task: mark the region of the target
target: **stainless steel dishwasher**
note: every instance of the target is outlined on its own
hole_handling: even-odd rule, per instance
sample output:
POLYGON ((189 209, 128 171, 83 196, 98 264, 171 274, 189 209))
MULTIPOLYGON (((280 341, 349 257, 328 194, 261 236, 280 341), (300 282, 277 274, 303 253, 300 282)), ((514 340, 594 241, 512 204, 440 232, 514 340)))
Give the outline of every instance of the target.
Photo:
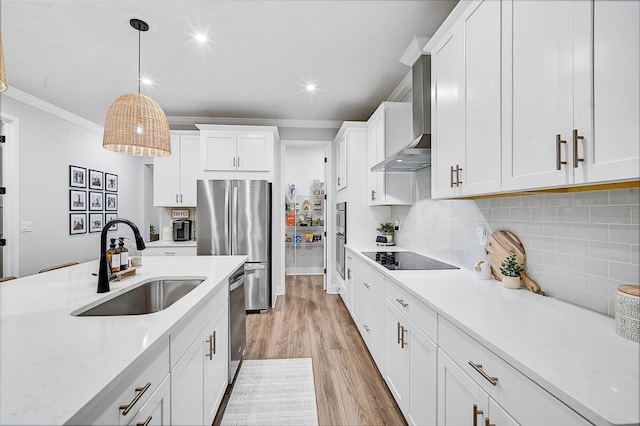
POLYGON ((231 384, 242 360, 246 345, 246 319, 245 296, 244 283, 245 277, 244 264, 234 272, 229 279, 229 336, 230 340, 229 345, 229 384, 231 384))

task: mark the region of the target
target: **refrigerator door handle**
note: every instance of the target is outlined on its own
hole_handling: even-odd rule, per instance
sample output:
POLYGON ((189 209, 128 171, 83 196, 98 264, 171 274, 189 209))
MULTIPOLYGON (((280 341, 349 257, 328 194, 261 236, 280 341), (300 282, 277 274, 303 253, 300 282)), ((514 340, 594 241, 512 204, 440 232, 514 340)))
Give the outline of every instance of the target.
POLYGON ((232 188, 232 208, 231 212, 232 216, 231 227, 232 225, 231 234, 231 254, 239 254, 236 253, 238 245, 238 187, 234 184, 232 188))
POLYGON ((266 264, 253 264, 245 263, 244 267, 245 273, 250 273, 254 272, 258 270, 265 270, 266 268, 266 264))
POLYGON ((231 250, 230 227, 231 220, 230 215, 229 187, 225 185, 225 189, 224 204, 225 202, 224 211, 225 212, 224 219, 224 224, 225 240, 227 247, 227 254, 232 254, 231 250))

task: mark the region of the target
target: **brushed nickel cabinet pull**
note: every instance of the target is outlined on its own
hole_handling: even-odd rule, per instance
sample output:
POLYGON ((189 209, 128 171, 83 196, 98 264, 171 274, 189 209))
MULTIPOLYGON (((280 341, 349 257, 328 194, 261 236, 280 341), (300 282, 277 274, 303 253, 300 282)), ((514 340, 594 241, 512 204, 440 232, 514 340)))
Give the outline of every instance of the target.
POLYGON ((400 299, 396 298, 396 301, 404 307, 408 307, 408 303, 405 303, 403 299, 400 299))
POLYGON ((240 165, 240 157, 237 157, 237 166, 239 169, 240 165))
POLYGON ((370 331, 369 327, 365 324, 363 324, 363 326, 367 332, 371 332, 370 331))
POLYGON ((556 134, 556 170, 561 170, 562 165, 567 165, 566 161, 561 161, 561 145, 566 143, 566 140, 562 140, 560 134, 556 134))
POLYGON ((482 368, 482 364, 478 364, 474 363, 471 360, 467 363, 471 366, 479 373, 488 381, 494 386, 497 386, 498 378, 496 377, 489 376, 482 368))
POLYGON ((397 324, 397 343, 400 344, 401 342, 401 325, 399 321, 397 324))
POLYGON ((176 203, 178 203, 178 194, 176 193, 175 195, 176 199, 176 203))
POLYGON ((458 165, 456 165, 456 187, 458 187, 463 183, 460 179, 460 173, 463 169, 458 167, 460 166, 458 165))
POLYGON ((453 179, 454 174, 454 170, 453 166, 450 166, 450 188, 453 188, 454 184, 454 177, 453 179))
POLYGON ((122 415, 124 416, 128 414, 133 407, 139 400, 142 396, 149 388, 152 385, 149 381, 145 386, 141 388, 139 387, 135 388, 136 395, 132 401, 127 405, 120 405, 119 410, 123 410, 122 415))
POLYGON ((350 269, 347 269, 347 279, 351 279, 352 278, 352 274, 350 269))
POLYGON ((403 327, 405 326, 401 326, 402 330, 401 337, 401 348, 404 349, 407 345, 405 338, 406 332, 407 330, 403 327))
POLYGON ((210 360, 212 360, 215 353, 215 330, 213 335, 209 335, 209 340, 208 338, 206 342, 209 343, 209 353, 205 356, 208 356, 210 360))
POLYGON ((371 190, 371 201, 374 201, 376 199, 375 195, 376 191, 375 190, 371 190))
POLYGON ((136 426, 148 426, 150 423, 152 419, 152 416, 149 416, 145 421, 144 423, 139 422, 139 423, 136 424, 136 426))
POLYGON ((473 404, 473 426, 478 426, 477 420, 477 416, 480 415, 484 414, 482 410, 480 410, 477 408, 477 404, 473 404))
POLYGON ((368 289, 370 289, 370 285, 368 283, 364 282, 363 281, 363 285, 368 289))
POLYGON ((180 203, 184 202, 183 201, 183 194, 180 194, 180 203))
POLYGON ((233 157, 232 162, 233 160, 233 166, 235 169, 236 165, 236 157, 233 157))
POLYGON ((337 179, 338 183, 338 186, 342 185, 341 184, 341 179, 339 176, 337 179))
POLYGON ((216 336, 216 331, 213 331, 213 337, 212 335, 213 341, 213 354, 216 354, 216 345, 217 341, 216 336))
POLYGON ((584 161, 584 158, 579 158, 578 155, 578 141, 580 140, 584 140, 584 136, 578 134, 578 130, 574 128, 573 133, 573 167, 576 168, 578 167, 578 163, 584 161))

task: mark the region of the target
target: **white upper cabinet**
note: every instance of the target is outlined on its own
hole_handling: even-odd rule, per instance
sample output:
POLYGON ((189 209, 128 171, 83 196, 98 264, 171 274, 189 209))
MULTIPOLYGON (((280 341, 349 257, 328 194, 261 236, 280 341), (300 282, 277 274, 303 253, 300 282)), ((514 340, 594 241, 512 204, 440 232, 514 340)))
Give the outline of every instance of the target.
POLYGON ((279 140, 277 128, 272 126, 252 126, 212 125, 196 124, 200 131, 200 166, 203 179, 263 179, 273 182, 274 170, 275 143, 279 140))
MULTIPOLYGON (((369 169, 390 155, 398 151, 398 147, 402 148, 411 142, 411 103, 403 102, 383 102, 368 120, 368 149, 369 169)), ((396 173, 374 172, 369 171, 368 183, 369 189, 369 205, 394 205, 411 204, 413 200, 413 185, 414 173, 396 173)))
POLYGON ((339 191, 347 187, 347 169, 348 167, 346 134, 344 134, 336 144, 336 167, 337 173, 336 182, 337 190, 339 191))
POLYGON ((503 190, 520 190, 619 180, 637 179, 640 175, 639 136, 638 126, 639 118, 639 3, 632 1, 533 1, 529 2, 506 0, 502 3, 503 45, 503 190))
POLYGON ((501 191, 501 101, 500 96, 501 74, 500 3, 495 1, 475 1, 469 5, 460 18, 448 32, 439 37, 432 47, 433 116, 432 141, 433 150, 432 179, 432 197, 437 198, 485 194, 501 191))
POLYGON ((199 151, 200 137, 197 132, 172 132, 171 137, 172 154, 167 157, 154 157, 154 184, 153 195, 154 205, 168 207, 176 206, 191 207, 196 207, 196 182, 199 176, 199 151))

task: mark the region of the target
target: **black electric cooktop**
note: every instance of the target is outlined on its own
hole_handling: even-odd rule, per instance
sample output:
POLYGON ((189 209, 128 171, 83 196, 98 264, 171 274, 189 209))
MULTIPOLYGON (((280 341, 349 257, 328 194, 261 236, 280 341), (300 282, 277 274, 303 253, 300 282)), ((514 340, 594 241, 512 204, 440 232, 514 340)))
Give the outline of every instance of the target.
POLYGON ((459 269, 458 267, 424 256, 411 252, 363 252, 363 254, 390 270, 429 270, 452 269, 459 269))

